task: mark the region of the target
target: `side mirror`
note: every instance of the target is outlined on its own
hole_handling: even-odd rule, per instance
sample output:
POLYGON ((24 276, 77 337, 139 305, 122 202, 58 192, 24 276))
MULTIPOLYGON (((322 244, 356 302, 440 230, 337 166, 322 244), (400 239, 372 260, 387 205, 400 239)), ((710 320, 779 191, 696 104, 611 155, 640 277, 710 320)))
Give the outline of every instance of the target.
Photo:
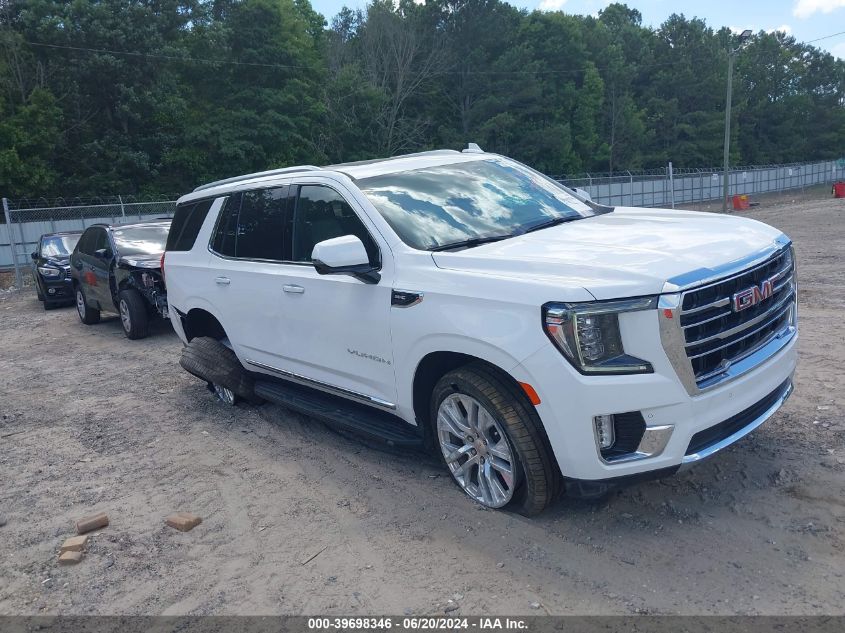
POLYGON ((38 258, 38 253, 36 252, 32 252, 31 255, 31 259, 33 260, 37 260, 38 258))
POLYGON ((317 243, 314 247, 311 256, 312 262, 319 274, 350 274, 367 283, 378 283, 380 275, 370 263, 369 258, 363 243, 356 235, 346 235, 317 243))
POLYGON ((107 259, 111 258, 111 253, 110 249, 106 248, 100 248, 102 249, 97 249, 94 253, 97 258, 103 259, 107 259))
POLYGON ((592 201, 591 195, 585 190, 580 188, 574 188, 574 190, 577 194, 583 198, 588 201, 592 201))

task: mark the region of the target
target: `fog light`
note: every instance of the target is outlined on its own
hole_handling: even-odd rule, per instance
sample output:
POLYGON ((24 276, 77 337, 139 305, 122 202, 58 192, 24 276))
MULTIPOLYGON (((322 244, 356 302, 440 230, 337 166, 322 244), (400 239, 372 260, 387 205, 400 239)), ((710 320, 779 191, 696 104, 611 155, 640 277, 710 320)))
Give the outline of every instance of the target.
POLYGON ((50 288, 47 290, 48 294, 53 295, 56 293, 56 289, 54 288, 50 288))
POLYGON ((600 449, 606 449, 611 447, 615 443, 614 420, 614 415, 599 415, 594 417, 595 432, 599 445, 600 449))

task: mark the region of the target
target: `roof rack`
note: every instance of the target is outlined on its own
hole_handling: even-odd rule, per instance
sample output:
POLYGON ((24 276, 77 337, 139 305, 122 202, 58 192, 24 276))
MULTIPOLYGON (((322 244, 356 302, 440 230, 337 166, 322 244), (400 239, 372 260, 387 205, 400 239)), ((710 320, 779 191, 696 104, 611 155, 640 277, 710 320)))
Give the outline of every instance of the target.
POLYGON ((291 173, 318 170, 321 168, 311 165, 282 168, 253 173, 229 178, 216 181, 199 186, 194 189, 195 192, 226 184, 230 184, 262 177, 291 173))

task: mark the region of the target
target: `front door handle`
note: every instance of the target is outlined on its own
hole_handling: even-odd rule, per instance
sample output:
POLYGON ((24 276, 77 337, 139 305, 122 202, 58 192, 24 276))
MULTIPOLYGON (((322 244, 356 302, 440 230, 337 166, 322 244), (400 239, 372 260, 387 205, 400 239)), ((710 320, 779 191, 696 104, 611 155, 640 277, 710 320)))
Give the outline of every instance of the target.
POLYGON ((304 287, 297 285, 284 285, 282 290, 286 293, 299 294, 303 294, 305 291, 304 287))
POLYGON ((216 277, 215 279, 215 283, 219 285, 228 285, 231 283, 229 278, 225 277, 216 277))

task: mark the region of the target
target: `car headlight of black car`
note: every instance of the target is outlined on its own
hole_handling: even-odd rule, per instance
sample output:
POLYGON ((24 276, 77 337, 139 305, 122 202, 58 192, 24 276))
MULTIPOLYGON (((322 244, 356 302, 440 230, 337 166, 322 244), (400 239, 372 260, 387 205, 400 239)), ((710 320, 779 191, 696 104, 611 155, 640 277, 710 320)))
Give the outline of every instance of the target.
POLYGON ((38 271, 44 278, 51 279, 59 279, 64 276, 64 269, 47 266, 39 266, 38 271))

